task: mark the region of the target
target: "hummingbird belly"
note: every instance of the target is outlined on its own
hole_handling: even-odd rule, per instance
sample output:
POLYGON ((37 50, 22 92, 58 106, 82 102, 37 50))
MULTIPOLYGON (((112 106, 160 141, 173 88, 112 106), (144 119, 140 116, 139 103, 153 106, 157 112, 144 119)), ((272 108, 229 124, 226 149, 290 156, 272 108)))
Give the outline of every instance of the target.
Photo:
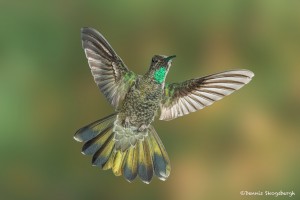
POLYGON ((123 120, 123 123, 127 123, 131 126, 138 127, 145 126, 149 126, 153 120, 157 111, 158 110, 161 98, 161 92, 156 90, 149 91, 149 90, 146 92, 139 90, 136 89, 129 92, 124 101, 121 112, 119 114, 120 119, 123 120))

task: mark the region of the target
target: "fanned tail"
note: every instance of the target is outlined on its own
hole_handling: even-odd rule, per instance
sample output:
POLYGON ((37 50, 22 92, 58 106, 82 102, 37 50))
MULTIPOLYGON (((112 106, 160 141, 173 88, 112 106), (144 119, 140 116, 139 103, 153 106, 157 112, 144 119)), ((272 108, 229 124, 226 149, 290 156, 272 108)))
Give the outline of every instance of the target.
POLYGON ((170 174, 170 170, 171 170, 169 158, 165 149, 153 126, 148 127, 148 134, 141 139, 138 139, 134 145, 130 145, 127 149, 116 148, 115 132, 113 132, 114 123, 117 117, 117 113, 115 113, 88 125, 78 130, 75 134, 74 139, 80 142, 85 142, 82 148, 82 153, 86 155, 93 155, 92 164, 99 167, 104 170, 111 169, 116 176, 120 176, 123 175, 126 180, 130 182, 134 180, 138 175, 142 181, 149 184, 154 174, 161 180, 166 180, 170 174))

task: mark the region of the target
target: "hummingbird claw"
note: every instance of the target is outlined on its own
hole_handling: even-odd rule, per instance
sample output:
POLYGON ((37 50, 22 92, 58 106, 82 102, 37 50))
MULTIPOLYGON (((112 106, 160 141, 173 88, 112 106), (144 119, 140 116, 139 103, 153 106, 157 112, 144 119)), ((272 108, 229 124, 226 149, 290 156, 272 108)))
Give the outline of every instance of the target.
POLYGON ((145 129, 149 127, 148 125, 144 124, 142 124, 138 129, 139 132, 143 132, 145 129))
POLYGON ((130 122, 129 117, 126 117, 123 124, 124 128, 129 128, 129 124, 130 122))

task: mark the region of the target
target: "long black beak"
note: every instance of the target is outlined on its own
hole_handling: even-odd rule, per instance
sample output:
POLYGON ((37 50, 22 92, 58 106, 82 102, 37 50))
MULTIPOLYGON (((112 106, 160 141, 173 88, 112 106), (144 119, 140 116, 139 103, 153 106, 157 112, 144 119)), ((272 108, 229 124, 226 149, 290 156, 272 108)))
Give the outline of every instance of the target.
POLYGON ((167 58, 163 59, 167 62, 172 59, 176 57, 176 55, 171 55, 173 56, 168 56, 167 58))

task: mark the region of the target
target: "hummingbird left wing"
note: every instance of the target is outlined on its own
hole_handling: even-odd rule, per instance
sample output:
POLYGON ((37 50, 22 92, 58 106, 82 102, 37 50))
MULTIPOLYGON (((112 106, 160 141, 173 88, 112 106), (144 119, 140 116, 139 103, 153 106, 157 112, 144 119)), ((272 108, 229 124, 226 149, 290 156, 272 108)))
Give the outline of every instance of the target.
POLYGON ((85 52, 92 74, 97 85, 101 91, 106 97, 113 106, 117 107, 124 98, 126 94, 135 81, 137 76, 136 74, 129 70, 119 56, 115 52, 105 38, 97 31, 95 29, 86 27, 81 29, 82 46, 85 52))
POLYGON ((164 120, 168 121, 176 118, 204 108, 205 107, 210 105, 216 101, 219 100, 244 86, 245 84, 249 83, 254 75, 254 73, 248 70, 231 70, 194 79, 189 80, 181 83, 173 83, 165 86, 164 91, 164 95, 162 99, 161 106, 161 111, 160 120, 164 120))

